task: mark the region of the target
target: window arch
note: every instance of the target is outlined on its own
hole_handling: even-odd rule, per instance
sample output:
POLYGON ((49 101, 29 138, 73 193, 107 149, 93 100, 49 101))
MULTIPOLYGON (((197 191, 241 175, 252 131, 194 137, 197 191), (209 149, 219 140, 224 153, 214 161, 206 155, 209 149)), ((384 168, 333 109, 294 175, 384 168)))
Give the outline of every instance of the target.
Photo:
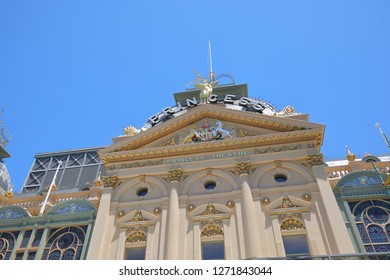
POLYGON ((201 228, 201 236, 202 260, 208 260, 225 259, 224 240, 224 235, 222 223, 221 221, 216 221, 212 222, 203 222, 201 228))
POLYGON ((282 236, 286 257, 291 258, 295 258, 310 255, 310 251, 309 246, 307 240, 307 235, 305 225, 300 221, 294 217, 289 217, 285 218, 281 224, 280 228, 282 236))
POLYGON ((386 200, 365 200, 367 201, 353 202, 349 204, 358 230, 364 245, 365 250, 368 252, 390 252, 390 202, 386 200))
POLYGON ((0 260, 9 260, 9 259, 14 248, 15 243, 19 232, 4 232, 0 233, 0 260))
POLYGON ((52 229, 44 250, 42 257, 42 259, 51 260, 79 260, 80 258, 84 243, 86 226, 81 227, 68 227, 52 229))
POLYGON ((146 232, 144 232, 140 230, 134 230, 130 231, 128 236, 126 240, 126 254, 125 258, 128 260, 145 260, 146 252, 147 237, 145 233, 146 232))

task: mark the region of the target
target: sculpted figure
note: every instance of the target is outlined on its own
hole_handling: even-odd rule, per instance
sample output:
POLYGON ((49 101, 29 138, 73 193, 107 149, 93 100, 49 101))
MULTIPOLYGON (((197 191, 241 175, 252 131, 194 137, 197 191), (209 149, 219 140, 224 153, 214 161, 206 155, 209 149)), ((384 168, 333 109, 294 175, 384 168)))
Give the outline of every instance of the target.
POLYGON ((197 83, 196 81, 195 87, 201 90, 200 97, 201 104, 206 104, 209 97, 212 93, 213 87, 215 87, 218 83, 218 81, 216 81, 209 83, 210 82, 206 79, 203 80, 203 85, 201 82, 201 77, 198 73, 197 83))

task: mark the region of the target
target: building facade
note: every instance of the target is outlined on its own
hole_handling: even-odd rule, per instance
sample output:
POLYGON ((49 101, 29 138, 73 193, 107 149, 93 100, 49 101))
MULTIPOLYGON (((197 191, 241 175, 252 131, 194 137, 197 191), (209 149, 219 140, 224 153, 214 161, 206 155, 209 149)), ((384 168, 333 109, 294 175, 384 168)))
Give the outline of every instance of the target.
POLYGON ((389 172, 388 158, 376 163, 380 170, 375 172, 373 164, 358 160, 325 163, 321 151, 325 125, 309 122, 309 115, 296 113, 290 105, 280 111, 264 100, 248 97, 247 85, 223 85, 205 90, 206 85, 198 82, 197 86, 200 90, 190 90, 174 94, 175 104, 150 117, 141 129, 130 127, 125 129, 125 135, 114 139, 110 146, 37 155, 20 194, 14 194, 9 190, 0 195, 0 259, 78 259, 101 260, 146 259, 150 260, 177 259, 198 260, 202 259, 321 258, 332 256, 347 256, 360 257, 368 252, 379 253, 388 252, 390 226, 388 222, 389 206, 388 193, 381 183, 389 172), (372 223, 366 224, 362 215, 366 215, 372 223), (363 190, 360 182, 366 182, 363 190))

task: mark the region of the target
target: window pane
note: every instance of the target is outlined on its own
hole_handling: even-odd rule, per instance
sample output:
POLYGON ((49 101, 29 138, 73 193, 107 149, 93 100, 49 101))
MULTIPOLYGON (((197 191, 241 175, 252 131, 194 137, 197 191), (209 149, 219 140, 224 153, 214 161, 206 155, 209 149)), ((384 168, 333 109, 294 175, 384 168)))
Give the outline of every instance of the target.
POLYGON ((305 235, 300 235, 298 236, 284 236, 283 238, 283 242, 285 250, 286 256, 308 255, 310 255, 310 253, 306 237, 305 235))
POLYGON ((202 242, 202 259, 205 260, 209 260, 224 259, 224 242, 222 241, 218 242, 202 242))
POLYGON ((145 260, 146 247, 141 247, 143 248, 139 248, 129 249, 127 251, 127 260, 145 260))

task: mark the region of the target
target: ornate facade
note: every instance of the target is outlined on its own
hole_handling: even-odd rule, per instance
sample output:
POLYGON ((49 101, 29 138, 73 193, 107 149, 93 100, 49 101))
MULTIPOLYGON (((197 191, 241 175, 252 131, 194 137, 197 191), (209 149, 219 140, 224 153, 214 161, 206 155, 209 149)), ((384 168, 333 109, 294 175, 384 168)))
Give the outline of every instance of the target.
MULTIPOLYGON (((387 245, 390 228, 388 224, 389 204, 387 191, 376 181, 379 175, 372 170, 358 176, 353 172, 361 162, 325 163, 320 150, 324 135, 324 125, 309 122, 308 115, 295 113, 291 105, 280 111, 268 103, 259 99, 247 98, 247 85, 231 85, 213 88, 207 99, 199 100, 199 91, 193 90, 175 94, 176 106, 164 108, 160 113, 150 117, 145 126, 140 129, 129 127, 125 129, 125 135, 114 139, 112 145, 98 149, 99 157, 91 156, 91 151, 86 151, 82 161, 70 151, 67 155, 43 155, 50 160, 36 169, 37 157, 30 173, 54 171, 56 157, 65 156, 67 160, 80 165, 80 173, 85 166, 94 165, 94 176, 88 179, 89 188, 80 188, 81 172, 73 183, 75 188, 62 188, 59 180, 57 189, 48 195, 49 200, 41 216, 38 212, 48 191, 42 181, 26 181, 26 189, 36 188, 36 192, 10 197, 0 196, 0 259, 84 259, 97 260, 132 259, 190 259, 314 258, 324 256, 355 256, 360 253, 382 252, 387 245), (374 183, 375 189, 363 189, 359 184, 364 176, 367 188, 374 183), (102 164, 106 170, 101 178, 96 168, 102 164), (372 223, 365 224, 366 216, 372 223)), ((377 162, 383 173, 389 173, 389 163, 377 162)))

